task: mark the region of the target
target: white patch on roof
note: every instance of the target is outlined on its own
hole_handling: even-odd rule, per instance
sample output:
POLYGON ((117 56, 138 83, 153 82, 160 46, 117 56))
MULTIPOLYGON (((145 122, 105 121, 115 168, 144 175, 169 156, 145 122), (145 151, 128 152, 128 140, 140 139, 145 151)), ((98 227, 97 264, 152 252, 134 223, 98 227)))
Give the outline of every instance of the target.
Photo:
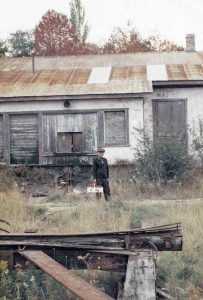
POLYGON ((93 67, 90 75, 88 81, 89 84, 106 83, 108 83, 110 76, 112 67, 95 67, 94 69, 93 67))
POLYGON ((162 81, 168 80, 167 74, 166 67, 165 65, 147 65, 147 79, 150 81, 160 81, 164 80, 162 81))

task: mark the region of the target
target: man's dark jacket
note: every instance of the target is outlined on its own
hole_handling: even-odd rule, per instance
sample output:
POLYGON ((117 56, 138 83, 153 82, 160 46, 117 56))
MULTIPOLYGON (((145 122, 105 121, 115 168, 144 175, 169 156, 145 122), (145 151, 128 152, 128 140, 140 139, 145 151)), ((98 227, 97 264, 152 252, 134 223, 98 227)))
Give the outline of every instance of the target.
POLYGON ((107 159, 103 157, 98 157, 94 159, 93 164, 93 175, 94 179, 108 179, 109 177, 109 169, 107 159))

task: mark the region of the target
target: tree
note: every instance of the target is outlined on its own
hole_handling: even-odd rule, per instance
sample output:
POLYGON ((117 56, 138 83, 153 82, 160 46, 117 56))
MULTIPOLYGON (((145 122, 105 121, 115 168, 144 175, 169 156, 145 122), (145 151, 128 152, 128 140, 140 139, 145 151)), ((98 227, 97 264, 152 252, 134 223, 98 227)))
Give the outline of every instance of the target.
POLYGON ((39 24, 35 29, 34 33, 35 37, 35 50, 37 55, 43 55, 47 56, 62 55, 76 54, 79 50, 81 45, 79 40, 74 29, 66 16, 57 12, 53 10, 49 10, 42 18, 39 24))
POLYGON ((14 33, 12 33, 10 38, 9 39, 10 51, 11 55, 15 57, 30 56, 33 49, 34 45, 33 33, 31 32, 19 30, 14 33))
POLYGON ((87 38, 90 28, 85 20, 85 9, 82 5, 81 0, 71 0, 70 3, 70 21, 72 26, 75 30, 76 34, 80 41, 80 42, 84 44, 87 38))
POLYGON ((103 54, 104 53, 126 53, 143 52, 150 51, 150 48, 147 42, 141 38, 139 33, 138 33, 134 27, 133 28, 129 22, 128 25, 127 29, 124 29, 120 27, 115 28, 109 39, 104 45, 102 49, 103 54))
POLYGON ((161 39, 158 35, 151 35, 147 40, 148 44, 152 51, 182 51, 185 49, 181 46, 176 45, 174 42, 165 39, 161 39))
POLYGON ((5 53, 8 52, 8 47, 6 41, 0 39, 0 57, 5 57, 5 53))

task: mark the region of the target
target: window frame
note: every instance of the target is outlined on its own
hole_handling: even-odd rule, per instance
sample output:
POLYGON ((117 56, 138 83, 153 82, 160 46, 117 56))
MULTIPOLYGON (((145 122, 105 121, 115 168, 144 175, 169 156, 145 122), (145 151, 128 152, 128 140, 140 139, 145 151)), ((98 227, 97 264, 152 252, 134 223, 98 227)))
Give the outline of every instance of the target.
MULTIPOLYGON (((76 131, 78 132, 74 131, 76 132, 72 131, 73 132, 67 131, 68 132, 64 131, 61 131, 57 132, 57 141, 56 150, 56 154, 74 154, 72 155, 77 154, 84 153, 84 137, 83 132, 79 131, 81 132, 76 131), (81 134, 82 138, 82 146, 83 150, 81 151, 74 151, 65 152, 59 151, 58 144, 58 136, 59 134, 63 134, 64 133, 70 134, 72 135, 72 139, 73 141, 73 137, 74 133, 78 134, 77 133, 81 134)), ((75 145, 71 145, 73 146, 75 145)), ((73 151, 73 147, 72 148, 73 151)))
POLYGON ((129 109, 127 108, 115 108, 111 109, 106 109, 102 110, 102 114, 103 132, 103 146, 106 147, 126 147, 130 146, 129 143, 129 109), (106 140, 106 134, 105 113, 107 112, 124 112, 124 120, 125 132, 126 142, 124 143, 108 143, 106 140))

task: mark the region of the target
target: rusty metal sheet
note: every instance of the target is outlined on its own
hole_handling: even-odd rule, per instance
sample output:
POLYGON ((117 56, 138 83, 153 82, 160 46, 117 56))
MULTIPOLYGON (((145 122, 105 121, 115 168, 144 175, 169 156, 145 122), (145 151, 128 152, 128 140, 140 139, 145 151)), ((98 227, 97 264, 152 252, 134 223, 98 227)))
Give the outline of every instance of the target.
MULTIPOLYGON (((172 52, 142 52, 138 53, 110 54, 91 55, 71 56, 49 57, 35 57, 35 61, 36 71, 48 69, 46 70, 59 70, 70 69, 87 68, 113 66, 133 66, 137 65, 160 64, 203 64, 203 52, 170 51, 172 52)), ((5 71, 5 69, 10 71, 14 71, 15 69, 20 70, 32 71, 32 60, 31 56, 26 58, 0 58, 0 69, 5 71)))
POLYGON ((172 65, 167 65, 166 68, 168 76, 168 80, 187 80, 187 76, 185 70, 184 65, 180 65, 174 64, 175 65, 170 64, 172 65))
POLYGON ((153 90, 151 81, 184 80, 203 80, 202 70, 203 52, 172 52, 168 53, 142 53, 99 55, 72 56, 64 57, 35 57, 35 74, 32 73, 32 58, 0 58, 0 97, 52 96, 53 95, 59 96, 68 95, 106 94, 151 93, 153 90))
POLYGON ((81 68, 73 70, 72 75, 68 83, 71 84, 86 84, 90 75, 91 71, 91 69, 82 69, 81 68))
POLYGON ((141 66, 137 65, 139 66, 125 66, 113 67, 112 70, 110 78, 110 81, 114 81, 121 80, 119 81, 128 80, 140 80, 147 81, 146 66, 141 66))
POLYGON ((2 72, 4 71, 0 71, 0 83, 1 85, 6 84, 4 85, 9 84, 13 84, 16 80, 22 73, 22 70, 21 72, 11 71, 13 72, 6 71, 2 72))
POLYGON ((203 80, 203 65, 185 65, 184 67, 186 74, 188 80, 203 80))
POLYGON ((71 76, 72 72, 72 70, 70 69, 66 70, 58 70, 54 72, 52 77, 50 81, 49 82, 50 85, 60 84, 65 85, 67 84, 71 76))
POLYGON ((19 77, 18 82, 15 82, 15 85, 11 83, 0 83, 0 97, 8 97, 45 96, 60 95, 58 96, 69 95, 87 95, 101 94, 99 95, 108 94, 145 93, 149 93, 153 91, 152 87, 152 83, 150 81, 128 80, 124 81, 112 82, 96 84, 49 84, 54 76, 52 72, 46 72, 45 74, 41 74, 33 78, 30 83, 25 84, 24 82, 21 82, 19 77))
POLYGON ((57 281, 63 286, 69 290, 74 294, 84 300, 112 300, 113 298, 102 292, 97 289, 83 279, 73 273, 72 271, 68 270, 60 264, 41 251, 24 251, 20 253, 24 256, 24 257, 32 262, 46 273, 57 281))

